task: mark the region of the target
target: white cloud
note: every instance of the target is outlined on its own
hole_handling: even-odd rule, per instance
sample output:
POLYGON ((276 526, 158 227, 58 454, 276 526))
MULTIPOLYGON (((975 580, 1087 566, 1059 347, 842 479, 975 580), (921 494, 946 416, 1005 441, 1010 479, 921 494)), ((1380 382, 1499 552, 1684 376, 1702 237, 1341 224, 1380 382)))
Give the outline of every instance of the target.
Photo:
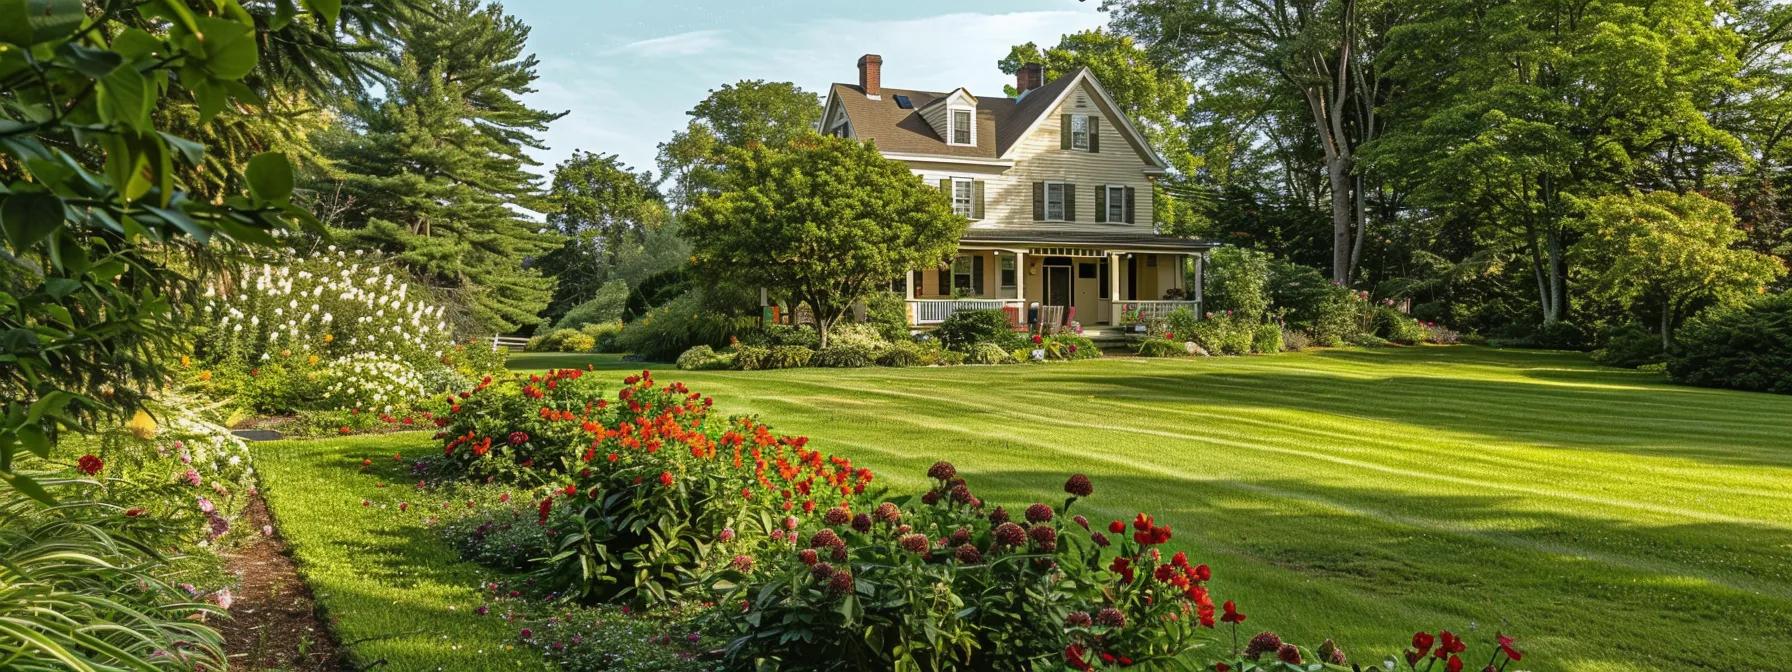
POLYGON ((725 46, 724 31, 718 30, 696 30, 653 38, 640 40, 626 44, 611 53, 618 55, 633 54, 648 57, 686 56, 700 54, 725 46))

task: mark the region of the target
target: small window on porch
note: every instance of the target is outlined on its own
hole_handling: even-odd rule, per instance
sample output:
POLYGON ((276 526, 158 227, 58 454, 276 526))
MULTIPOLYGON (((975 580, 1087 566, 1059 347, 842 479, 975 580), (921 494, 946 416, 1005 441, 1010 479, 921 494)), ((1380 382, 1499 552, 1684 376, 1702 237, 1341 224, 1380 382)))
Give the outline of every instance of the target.
POLYGON ((973 296, 981 296, 983 292, 983 260, 981 256, 975 255, 960 255, 955 258, 951 267, 951 287, 946 293, 956 296, 962 294, 973 296))
POLYGON ((1000 280, 1002 289, 1014 289, 1017 285, 1017 257, 1012 254, 1004 254, 1000 259, 1000 280))

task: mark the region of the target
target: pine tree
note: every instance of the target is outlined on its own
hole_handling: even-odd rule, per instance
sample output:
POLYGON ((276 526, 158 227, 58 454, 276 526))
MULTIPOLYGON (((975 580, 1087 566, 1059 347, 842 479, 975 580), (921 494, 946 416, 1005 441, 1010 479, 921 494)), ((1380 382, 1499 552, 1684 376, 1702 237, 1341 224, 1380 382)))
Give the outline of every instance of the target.
POLYGON ((377 96, 362 96, 349 112, 348 127, 326 151, 336 165, 316 190, 336 206, 331 222, 350 243, 385 252, 459 303, 470 320, 482 329, 506 332, 537 323, 553 292, 553 280, 530 266, 531 261, 561 246, 560 239, 516 207, 542 210, 540 179, 525 169, 535 164, 525 150, 541 147, 538 135, 560 115, 530 108, 518 100, 536 78, 536 58, 523 52, 529 28, 496 5, 483 6, 480 0, 437 0, 409 21, 388 59, 393 81, 377 96))

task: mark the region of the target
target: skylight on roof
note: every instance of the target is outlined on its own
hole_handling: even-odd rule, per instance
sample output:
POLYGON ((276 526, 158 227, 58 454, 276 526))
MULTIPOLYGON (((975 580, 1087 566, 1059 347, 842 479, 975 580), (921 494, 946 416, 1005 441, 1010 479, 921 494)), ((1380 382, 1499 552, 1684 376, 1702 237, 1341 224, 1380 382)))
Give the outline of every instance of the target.
POLYGON ((912 103, 909 97, 905 95, 895 95, 894 98, 899 108, 904 109, 912 109, 913 107, 912 103))

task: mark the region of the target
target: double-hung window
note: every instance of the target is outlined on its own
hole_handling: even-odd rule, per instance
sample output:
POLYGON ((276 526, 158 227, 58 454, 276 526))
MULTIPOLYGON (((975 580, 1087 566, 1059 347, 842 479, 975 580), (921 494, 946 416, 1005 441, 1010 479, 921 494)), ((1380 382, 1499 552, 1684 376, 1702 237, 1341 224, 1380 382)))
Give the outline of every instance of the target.
POLYGON ((952 206, 954 213, 962 217, 971 218, 975 217, 975 182, 970 179, 953 179, 951 185, 952 206))
POLYGON ((959 290, 974 291, 975 283, 973 271, 973 257, 966 255, 960 255, 955 258, 952 265, 952 290, 959 290))
POLYGON ((1012 254, 1005 254, 1000 257, 1000 280, 1002 289, 1012 289, 1016 287, 1017 283, 1017 257, 1012 254))
POLYGON ((1126 213, 1126 190, 1124 186, 1118 185, 1109 185, 1104 187, 1106 191, 1104 202, 1106 210, 1104 221, 1112 223, 1122 223, 1127 222, 1126 213))
POLYGON ((1074 114, 1070 116, 1071 126, 1070 130, 1071 136, 1071 148, 1079 150, 1088 150, 1090 146, 1090 116, 1086 114, 1074 114))
POLYGON ((974 145, 972 122, 973 116, 971 109, 959 108, 950 109, 949 125, 950 144, 959 145, 974 145))
POLYGON ((1069 184, 1049 182, 1044 184, 1044 219, 1051 221, 1066 221, 1066 196, 1069 184))

